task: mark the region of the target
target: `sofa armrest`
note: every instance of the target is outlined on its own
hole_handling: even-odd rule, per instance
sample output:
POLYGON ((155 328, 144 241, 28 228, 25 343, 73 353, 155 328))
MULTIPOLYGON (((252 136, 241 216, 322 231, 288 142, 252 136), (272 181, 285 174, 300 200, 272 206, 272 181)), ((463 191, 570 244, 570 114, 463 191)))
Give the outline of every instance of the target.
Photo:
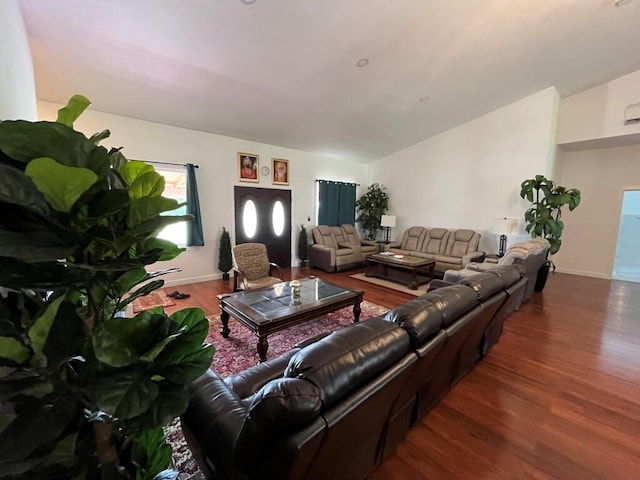
POLYGON ((335 266, 336 262, 335 257, 335 250, 329 247, 322 245, 314 244, 309 247, 309 263, 310 267, 317 267, 328 272, 332 272, 335 271, 335 266))
POLYGON ((190 386, 191 395, 188 407, 181 419, 191 433, 190 438, 196 441, 201 450, 214 465, 224 471, 233 471, 233 456, 235 443, 248 413, 248 407, 242 401, 229 387, 219 375, 212 370, 208 370, 205 374, 194 381, 190 386))
POLYGON ((466 265, 472 262, 482 262, 485 256, 485 252, 475 251, 477 252, 472 252, 468 253, 462 257, 462 268, 465 268, 466 265))
POLYGON ((252 367, 230 376, 224 379, 225 382, 238 397, 242 399, 248 397, 256 392, 271 380, 282 377, 289 360, 300 348, 294 348, 276 357, 267 360, 252 367))

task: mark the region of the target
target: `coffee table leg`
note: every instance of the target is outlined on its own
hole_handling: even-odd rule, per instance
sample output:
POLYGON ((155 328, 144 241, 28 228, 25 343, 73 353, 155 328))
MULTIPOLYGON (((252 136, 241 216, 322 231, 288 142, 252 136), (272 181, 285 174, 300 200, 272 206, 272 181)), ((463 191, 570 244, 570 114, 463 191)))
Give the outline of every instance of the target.
POLYGON ((360 303, 356 303, 353 308, 354 318, 354 323, 358 323, 361 311, 360 303))
POLYGON ((266 335, 264 336, 258 336, 258 340, 257 349, 259 356, 260 362, 264 362, 266 360, 266 356, 268 348, 268 343, 266 335))
POLYGON ((415 290, 417 289, 417 281, 416 270, 417 269, 413 268, 411 270, 411 275, 412 281, 409 286, 410 289, 415 290))
POLYGON ((223 310, 221 313, 221 324, 222 322, 221 334, 224 338, 228 338, 230 331, 230 330, 228 326, 229 319, 230 317, 228 313, 223 310))

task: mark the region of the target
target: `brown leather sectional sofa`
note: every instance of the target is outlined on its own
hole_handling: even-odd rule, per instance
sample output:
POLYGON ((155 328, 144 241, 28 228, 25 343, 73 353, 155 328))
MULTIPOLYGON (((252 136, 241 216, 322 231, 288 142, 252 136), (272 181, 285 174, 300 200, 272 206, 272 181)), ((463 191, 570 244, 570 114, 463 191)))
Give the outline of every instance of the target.
POLYGON ((443 228, 429 228, 418 226, 414 226, 406 229, 401 242, 391 244, 389 251, 393 253, 436 260, 434 271, 442 274, 448 270, 458 270, 464 268, 468 263, 480 261, 484 258, 484 252, 478 251, 478 247, 481 235, 473 230, 463 229, 451 230, 443 228))
POLYGON ((407 433, 498 340, 506 317, 521 304, 527 281, 516 266, 505 266, 465 279, 458 284, 437 289, 392 310, 383 318, 376 317, 345 328, 225 379, 210 370, 191 385, 190 405, 181 419, 185 437, 201 468, 209 479, 364 479, 391 452, 407 433))

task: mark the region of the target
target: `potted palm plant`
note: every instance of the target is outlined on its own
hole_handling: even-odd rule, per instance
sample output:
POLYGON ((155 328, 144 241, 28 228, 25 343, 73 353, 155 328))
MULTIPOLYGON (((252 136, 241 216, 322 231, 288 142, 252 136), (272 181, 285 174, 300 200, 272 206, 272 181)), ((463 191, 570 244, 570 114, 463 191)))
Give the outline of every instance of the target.
POLYGON ((388 212, 389 204, 389 197, 384 186, 376 183, 369 185, 367 190, 356 202, 357 215, 356 219, 364 233, 367 240, 371 241, 375 241, 380 230, 381 226, 381 216, 388 212))
POLYGON ((164 285, 157 277, 163 272, 147 273, 145 266, 175 257, 183 250, 155 235, 166 225, 190 218, 162 215, 180 206, 176 201, 162 196, 165 180, 146 163, 127 160, 119 149, 107 150, 98 143, 109 136, 107 129, 89 138, 73 129, 73 123, 90 103, 85 97, 75 96, 59 111, 57 122, 0 121, 0 377, 0 478, 150 479, 174 478, 177 472, 171 472, 171 449, 165 441, 162 427, 185 411, 188 400, 187 385, 210 366, 214 347, 203 344, 209 325, 201 309, 186 309, 167 316, 161 306, 129 316, 128 304, 164 285))
MULTIPOLYGON (((549 256, 557 253, 562 245, 561 238, 565 226, 561 219, 563 207, 567 206, 569 211, 573 211, 580 203, 581 197, 580 190, 573 188, 568 189, 562 186, 557 185, 551 180, 542 175, 537 175, 532 178, 524 180, 521 184, 520 196, 532 203, 524 215, 526 230, 533 237, 541 237, 546 239, 550 242, 549 256)), ((555 266, 551 260, 547 259, 540 270, 536 284, 536 291, 543 291, 550 267, 555 271, 555 266)))

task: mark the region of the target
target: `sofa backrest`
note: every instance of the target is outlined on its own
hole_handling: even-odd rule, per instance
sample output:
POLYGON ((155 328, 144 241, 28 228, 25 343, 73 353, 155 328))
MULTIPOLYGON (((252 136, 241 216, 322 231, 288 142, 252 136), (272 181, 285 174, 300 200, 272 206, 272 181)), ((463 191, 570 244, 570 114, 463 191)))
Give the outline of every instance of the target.
POLYGON ((481 235, 473 230, 463 229, 449 231, 449 234, 444 254, 448 256, 462 257, 468 253, 475 252, 477 251, 481 235))
POLYGON ((431 254, 437 254, 444 255, 446 249, 450 231, 443 228, 432 228, 427 230, 425 238, 420 251, 431 254))
POLYGON ((471 288, 475 294, 479 302, 483 302, 492 296, 500 292, 504 289, 502 278, 488 270, 487 272, 482 272, 467 278, 462 279, 458 284, 467 286, 471 288))
POLYGON ((422 245, 427 231, 424 227, 417 226, 413 226, 406 229, 403 236, 400 248, 404 250, 410 250, 419 251, 422 245))
POLYGON ((361 245, 361 239, 354 225, 348 224, 342 224, 341 227, 343 231, 344 236, 346 239, 346 243, 353 245, 361 245))
POLYGON ((323 245, 333 249, 338 249, 336 241, 332 233, 331 227, 320 225, 312 228, 312 233, 313 239, 315 244, 323 245))
POLYGON ((340 248, 340 244, 344 244, 348 243, 347 238, 342 228, 338 226, 331 226, 333 227, 329 227, 331 231, 333 237, 337 248, 340 248))

